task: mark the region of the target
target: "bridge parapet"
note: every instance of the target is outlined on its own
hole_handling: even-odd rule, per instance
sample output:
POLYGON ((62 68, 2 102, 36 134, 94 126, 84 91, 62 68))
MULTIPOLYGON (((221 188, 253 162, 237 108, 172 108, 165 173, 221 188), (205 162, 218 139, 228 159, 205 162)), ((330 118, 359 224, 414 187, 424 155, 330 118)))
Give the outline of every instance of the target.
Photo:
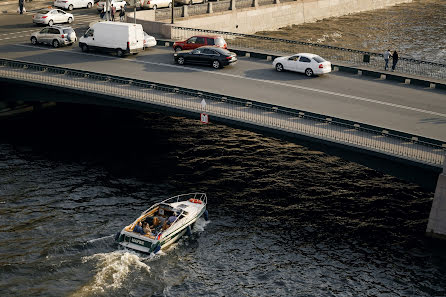
POLYGON ((385 128, 354 122, 333 117, 290 108, 207 92, 124 77, 34 63, 0 59, 0 79, 19 81, 24 84, 35 84, 48 85, 58 88, 91 94, 97 96, 101 96, 112 101, 121 100, 127 104, 133 102, 144 103, 157 108, 172 110, 188 114, 198 114, 204 111, 213 119, 241 124, 291 136, 328 143, 394 159, 430 166, 441 167, 445 159, 446 144, 437 140, 409 134, 385 128), (204 98, 207 103, 203 108, 201 102, 204 98))

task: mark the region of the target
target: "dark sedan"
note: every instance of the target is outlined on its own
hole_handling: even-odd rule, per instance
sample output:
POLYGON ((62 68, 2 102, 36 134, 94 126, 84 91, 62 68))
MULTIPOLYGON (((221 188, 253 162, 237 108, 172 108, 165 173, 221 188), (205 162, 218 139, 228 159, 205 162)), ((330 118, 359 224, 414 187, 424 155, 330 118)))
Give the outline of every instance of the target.
POLYGON ((174 53, 174 58, 175 62, 181 65, 188 63, 195 64, 210 65, 216 69, 235 63, 237 60, 237 55, 234 53, 222 48, 209 46, 204 46, 199 48, 189 51, 178 52, 174 53))

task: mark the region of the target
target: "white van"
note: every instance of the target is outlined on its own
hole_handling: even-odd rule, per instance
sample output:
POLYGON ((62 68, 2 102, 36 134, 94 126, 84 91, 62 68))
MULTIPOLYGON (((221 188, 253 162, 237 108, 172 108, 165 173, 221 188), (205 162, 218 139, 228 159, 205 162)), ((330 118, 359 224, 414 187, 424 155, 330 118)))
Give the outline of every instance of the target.
POLYGON ((137 24, 116 22, 99 22, 92 25, 83 36, 79 39, 79 46, 83 52, 87 52, 90 50, 98 50, 108 52, 116 53, 117 56, 121 57, 127 54, 135 54, 144 50, 144 32, 141 24, 137 24))

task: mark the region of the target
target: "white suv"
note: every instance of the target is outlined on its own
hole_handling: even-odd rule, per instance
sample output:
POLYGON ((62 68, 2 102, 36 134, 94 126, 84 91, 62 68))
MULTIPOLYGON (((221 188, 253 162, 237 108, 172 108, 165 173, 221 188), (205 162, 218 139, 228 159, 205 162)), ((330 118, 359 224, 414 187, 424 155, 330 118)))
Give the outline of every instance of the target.
POLYGON ((32 33, 30 39, 32 44, 36 45, 39 43, 44 43, 52 45, 55 49, 62 45, 71 45, 75 43, 77 39, 75 31, 71 27, 67 26, 50 26, 52 27, 47 27, 37 32, 32 33))

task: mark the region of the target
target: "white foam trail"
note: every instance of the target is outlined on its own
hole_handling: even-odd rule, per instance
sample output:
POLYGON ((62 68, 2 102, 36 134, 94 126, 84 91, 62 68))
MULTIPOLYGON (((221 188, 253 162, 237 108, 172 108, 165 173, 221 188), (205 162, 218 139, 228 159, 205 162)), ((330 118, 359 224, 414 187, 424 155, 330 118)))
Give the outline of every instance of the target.
POLYGON ((195 232, 203 232, 205 227, 210 223, 210 220, 207 221, 202 218, 199 218, 195 223, 192 231, 195 232))
POLYGON ((105 239, 113 237, 115 235, 107 235, 109 236, 105 236, 100 238, 92 239, 88 241, 87 242, 87 243, 91 243, 105 239))
POLYGON ((88 256, 82 258, 82 262, 84 263, 92 261, 97 261, 96 268, 96 273, 90 282, 71 295, 72 297, 83 296, 92 296, 122 287, 129 273, 136 269, 143 270, 150 273, 150 267, 141 261, 140 257, 136 253, 125 251, 116 251, 109 253, 101 253, 88 256))

